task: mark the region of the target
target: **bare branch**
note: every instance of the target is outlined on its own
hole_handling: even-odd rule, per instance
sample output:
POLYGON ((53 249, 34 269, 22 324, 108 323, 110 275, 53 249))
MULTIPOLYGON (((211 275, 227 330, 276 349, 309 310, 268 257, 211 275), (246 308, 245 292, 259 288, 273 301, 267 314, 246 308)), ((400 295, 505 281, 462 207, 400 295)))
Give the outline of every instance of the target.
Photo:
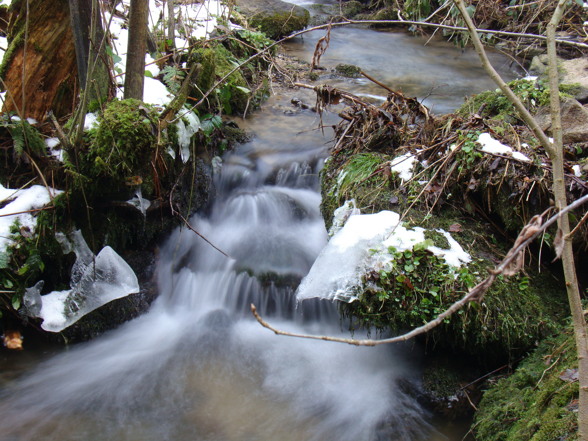
POLYGON ((252 314, 261 325, 279 335, 301 338, 328 341, 348 344, 358 346, 374 346, 384 344, 403 342, 430 331, 442 323, 470 302, 475 301, 479 303, 498 275, 502 274, 507 275, 512 274, 512 266, 530 243, 544 231, 565 214, 587 202, 588 202, 588 195, 585 195, 566 207, 543 223, 541 220, 543 215, 533 217, 529 223, 521 231, 514 245, 499 265, 489 271, 489 276, 474 287, 461 299, 454 303, 445 311, 439 315, 433 320, 404 334, 394 337, 380 340, 343 338, 330 336, 293 333, 275 328, 260 316, 254 304, 250 306, 252 314))

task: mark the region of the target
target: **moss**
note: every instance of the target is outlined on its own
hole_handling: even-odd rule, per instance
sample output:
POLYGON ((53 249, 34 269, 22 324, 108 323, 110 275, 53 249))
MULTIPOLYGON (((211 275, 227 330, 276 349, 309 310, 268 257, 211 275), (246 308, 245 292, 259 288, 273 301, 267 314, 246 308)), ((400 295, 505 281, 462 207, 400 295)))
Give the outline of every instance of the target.
POLYGON ((449 249, 450 245, 448 239, 441 233, 435 230, 426 230, 424 234, 425 238, 431 240, 434 246, 444 249, 449 249))
POLYGON ((473 427, 478 441, 546 441, 561 440, 572 441, 577 439, 576 429, 577 413, 578 383, 563 380, 559 377, 569 369, 577 369, 577 358, 572 330, 569 325, 560 334, 541 343, 537 349, 523 361, 513 374, 494 383, 490 389, 486 391, 480 404, 473 427))
POLYGON ((25 33, 24 28, 22 28, 16 33, 14 37, 9 40, 8 47, 2 59, 2 63, 0 65, 0 78, 4 78, 7 71, 12 61, 12 59, 16 51, 23 45, 25 33))
POLYGON ((355 78, 359 77, 361 72, 361 68, 357 66, 349 64, 338 64, 335 68, 336 73, 343 76, 351 78, 355 78))
POLYGON ((261 14, 251 17, 250 24, 264 33, 267 37, 275 40, 281 37, 302 29, 307 25, 310 19, 310 13, 305 9, 300 8, 298 13, 293 14, 291 10, 277 11, 271 14, 267 13, 261 14))
MULTIPOLYGON (((222 78, 233 70, 238 61, 232 53, 221 44, 217 44, 212 47, 199 49, 195 52, 193 60, 201 64, 202 68, 201 72, 197 79, 197 88, 192 92, 192 96, 197 99, 201 98, 205 92, 209 91, 214 85, 218 78, 222 78)), ((225 82, 214 92, 213 96, 226 114, 241 113, 245 110, 249 98, 248 85, 240 69, 230 74, 225 82)))

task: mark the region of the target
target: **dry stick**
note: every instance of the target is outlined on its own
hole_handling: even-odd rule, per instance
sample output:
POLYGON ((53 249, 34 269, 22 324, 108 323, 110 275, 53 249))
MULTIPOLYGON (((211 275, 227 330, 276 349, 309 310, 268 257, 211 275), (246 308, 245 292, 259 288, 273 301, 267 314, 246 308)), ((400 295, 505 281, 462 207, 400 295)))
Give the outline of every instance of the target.
MULTIPOLYGON (((371 109, 381 113, 386 116, 389 120, 393 120, 393 116, 385 110, 370 103, 363 101, 358 97, 354 95, 332 87, 332 91, 336 93, 343 98, 351 101, 363 107, 371 109)), ((320 96, 321 88, 323 88, 323 85, 315 86, 308 85, 303 83, 294 83, 294 86, 308 89, 313 90, 320 96)))
POLYGON ((52 209, 56 209, 55 208, 54 206, 47 206, 45 207, 36 209, 32 209, 24 211, 16 212, 5 214, 0 214, 0 217, 5 217, 17 215, 22 214, 34 213, 48 210, 52 209))
POLYGON ((180 218, 184 223, 188 229, 195 233, 216 250, 225 256, 229 258, 231 258, 231 256, 230 256, 222 250, 216 246, 204 236, 192 227, 186 218, 179 213, 178 211, 174 210, 174 214, 180 218))

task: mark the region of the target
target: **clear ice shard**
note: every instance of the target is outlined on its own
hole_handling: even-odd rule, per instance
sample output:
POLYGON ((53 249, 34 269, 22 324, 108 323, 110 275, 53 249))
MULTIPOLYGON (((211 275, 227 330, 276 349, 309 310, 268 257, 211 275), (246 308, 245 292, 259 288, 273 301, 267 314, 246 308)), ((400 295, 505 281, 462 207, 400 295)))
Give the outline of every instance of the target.
POLYGON ((66 239, 64 235, 58 238, 65 252, 76 252, 76 261, 72 269, 70 285, 72 289, 64 291, 54 291, 45 295, 39 295, 42 285, 38 284, 26 290, 23 301, 28 314, 43 319, 42 328, 47 331, 54 332, 59 332, 68 327, 90 312, 111 301, 140 291, 136 275, 129 265, 110 246, 104 247, 95 257, 88 247, 80 232, 76 231, 70 235, 71 241, 66 239))
POLYGON ((367 215, 353 215, 349 217, 344 227, 335 234, 323 249, 308 273, 299 286, 296 297, 298 301, 316 297, 350 302, 357 298, 357 293, 353 293, 353 288, 360 285, 361 276, 365 270, 368 255, 371 247, 381 243, 399 223, 401 217, 396 213, 388 211, 367 215))

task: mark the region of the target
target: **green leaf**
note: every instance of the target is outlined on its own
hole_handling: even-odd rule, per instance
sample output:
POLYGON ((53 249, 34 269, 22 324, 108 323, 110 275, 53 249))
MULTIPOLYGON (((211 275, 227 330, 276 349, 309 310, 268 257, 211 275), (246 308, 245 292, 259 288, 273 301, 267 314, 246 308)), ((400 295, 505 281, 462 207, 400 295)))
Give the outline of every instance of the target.
POLYGON ((12 307, 16 310, 18 310, 20 308, 21 304, 21 297, 15 294, 12 298, 12 307))
POLYGON ((154 78, 153 73, 150 71, 149 70, 145 70, 144 76, 148 78, 154 78))
POLYGON ((251 90, 245 87, 241 86, 235 86, 235 88, 247 94, 251 92, 251 90))

